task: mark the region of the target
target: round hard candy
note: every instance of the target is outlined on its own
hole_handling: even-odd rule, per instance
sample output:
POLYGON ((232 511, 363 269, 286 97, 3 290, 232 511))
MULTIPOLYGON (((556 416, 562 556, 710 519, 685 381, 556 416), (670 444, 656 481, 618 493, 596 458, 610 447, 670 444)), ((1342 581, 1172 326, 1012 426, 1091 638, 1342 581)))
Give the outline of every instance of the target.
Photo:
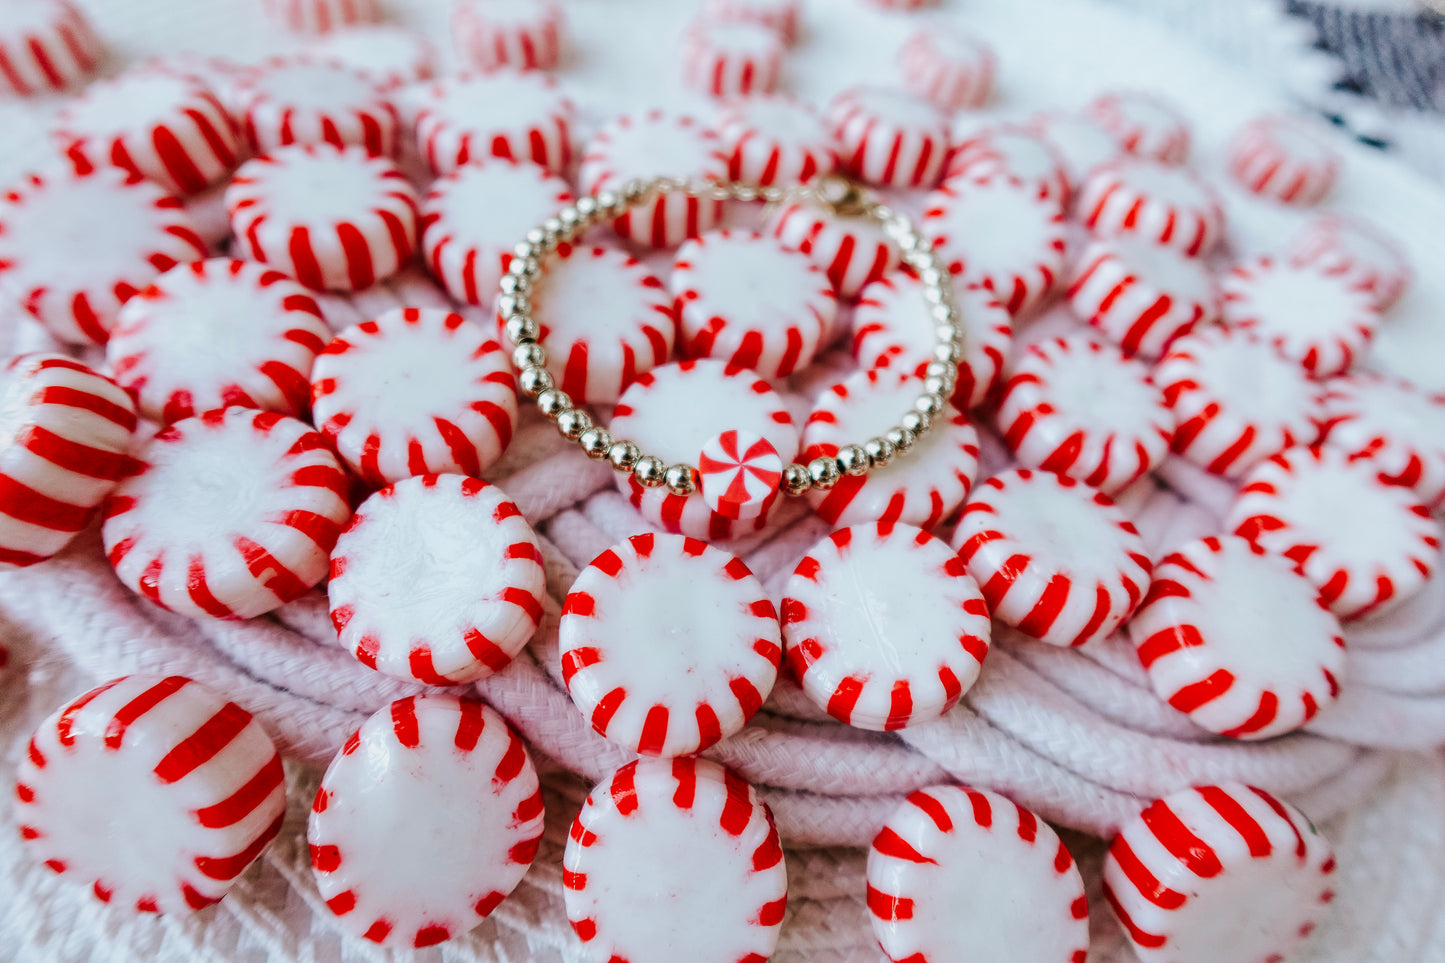
POLYGON ((1288 204, 1311 205, 1319 203, 1333 186, 1341 163, 1339 156, 1311 125, 1297 116, 1268 115, 1251 120, 1240 129, 1230 147, 1229 172, 1236 182, 1256 195, 1288 204))
POLYGON ((975 36, 946 24, 936 23, 912 32, 900 47, 897 56, 903 86, 906 91, 948 112, 983 107, 992 93, 997 60, 992 47, 975 36))
POLYGON ((253 151, 264 154, 290 144, 330 144, 336 147, 361 146, 372 156, 393 156, 397 154, 400 122, 396 109, 374 80, 358 69, 335 61, 306 55, 273 58, 244 72, 231 87, 230 97, 242 119, 244 136, 253 151))
POLYGON ((1377 465, 1387 480, 1412 488, 1423 503, 1435 511, 1445 502, 1445 395, 1430 393, 1410 382, 1371 372, 1358 372, 1349 376, 1330 380, 1325 386, 1321 427, 1326 443, 1349 453, 1366 455, 1377 465))
POLYGON ((1215 190, 1189 169, 1135 159, 1116 161, 1096 169, 1085 182, 1076 200, 1076 216, 1098 237, 1136 236, 1161 245, 1171 247, 1193 258, 1208 255, 1224 235, 1224 211, 1215 190))
POLYGON ((1213 324, 1220 312, 1220 291, 1205 263, 1137 236, 1125 235, 1093 241, 1082 253, 1066 295, 1076 315, 1107 336, 1128 355, 1157 358, 1177 338, 1200 325, 1213 324))
POLYGON ((783 95, 749 97, 729 103, 719 114, 718 131, 722 148, 729 158, 731 179, 761 186, 785 186, 806 182, 820 174, 831 173, 838 163, 832 135, 819 112, 809 104, 783 95))
POLYGON ((454 5, 451 25, 453 42, 458 55, 466 65, 481 71, 494 71, 501 67, 519 70, 550 70, 557 66, 560 57, 566 20, 562 7, 553 0, 460 0, 454 5))
POLYGON ((552 77, 538 73, 520 74, 506 70, 492 73, 447 77, 424 88, 417 98, 416 130, 419 149, 433 172, 441 176, 467 164, 493 156, 520 161, 531 161, 559 175, 567 170, 572 159, 571 128, 576 110, 552 77))
POLYGON ((24 97, 66 90, 80 85, 95 73, 100 57, 99 42, 89 19, 81 7, 67 0, 35 0, 30 3, 9 5, 4 23, 0 25, 0 91, 24 97))
POLYGON ((947 116, 933 104, 907 93, 882 87, 856 87, 839 94, 829 105, 826 116, 838 145, 841 165, 845 171, 868 183, 882 187, 903 188, 932 188, 939 181, 950 147, 947 116))
POLYGON ((1174 165, 1183 164, 1187 158, 1191 141, 1189 125, 1175 105, 1155 95, 1138 91, 1116 91, 1103 94, 1090 103, 1086 111, 1088 116, 1114 136, 1121 148, 1130 154, 1146 159, 1174 165))

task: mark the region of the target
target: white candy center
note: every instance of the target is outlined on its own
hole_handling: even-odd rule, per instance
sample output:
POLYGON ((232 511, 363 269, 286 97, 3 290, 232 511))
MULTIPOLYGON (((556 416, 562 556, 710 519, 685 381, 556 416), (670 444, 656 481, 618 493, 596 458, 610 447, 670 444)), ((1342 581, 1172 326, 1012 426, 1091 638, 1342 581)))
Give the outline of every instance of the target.
POLYGON ((282 163, 261 167, 256 188, 264 197, 265 210, 283 223, 303 224, 320 228, 362 217, 376 206, 386 202, 386 188, 379 176, 380 162, 363 162, 353 153, 338 155, 323 147, 315 156, 298 150, 287 150, 282 163))
POLYGON ((997 517, 989 516, 989 527, 996 525, 1009 536, 1011 544, 1049 570, 1067 573, 1087 593, 1098 583, 1113 584, 1119 579, 1121 567, 1129 564, 1119 544, 1123 535, 1111 514, 1093 501, 1094 490, 1085 486, 1064 487, 1042 472, 1030 483, 1012 482, 1006 489, 982 488, 979 498, 997 509, 997 517))
POLYGON ((156 270, 145 257, 150 250, 175 247, 159 229, 164 215, 153 207, 159 193, 157 189, 119 187, 118 177, 95 176, 80 178, 59 178, 26 196, 24 202, 4 209, 5 231, 0 234, 0 260, 15 259, 18 277, 30 288, 51 288, 61 291, 73 290, 91 279, 103 280, 106 290, 117 279, 151 278, 156 270))
POLYGON ((295 63, 264 71, 254 82, 256 90, 280 108, 293 108, 299 111, 321 113, 377 109, 380 101, 372 84, 351 70, 323 64, 295 63))
POLYGON ((174 122, 181 108, 192 106, 196 99, 187 80, 162 74, 133 74, 108 83, 97 84, 89 88, 84 96, 74 101, 68 106, 63 127, 80 134, 90 133, 99 136, 112 136, 117 133, 131 132, 148 139, 148 128, 159 121, 174 122))

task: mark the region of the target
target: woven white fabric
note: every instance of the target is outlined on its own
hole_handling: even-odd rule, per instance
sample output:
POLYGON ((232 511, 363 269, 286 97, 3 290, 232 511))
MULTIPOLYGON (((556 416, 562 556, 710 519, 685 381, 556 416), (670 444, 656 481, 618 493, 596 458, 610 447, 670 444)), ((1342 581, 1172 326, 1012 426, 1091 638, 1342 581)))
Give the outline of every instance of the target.
MULTIPOLYGON (((1002 634, 979 683, 947 719, 893 736, 850 730, 828 721, 792 687, 780 687, 753 726, 708 753, 760 784, 788 844, 791 896, 779 960, 877 960, 863 902, 861 849, 905 793, 931 783, 956 779, 1000 790, 1064 827, 1091 884, 1096 961, 1129 959, 1098 895, 1099 839, 1152 798, 1192 782, 1243 779, 1282 793, 1321 821, 1341 852, 1341 897, 1301 958, 1335 961, 1445 959, 1445 924, 1436 923, 1445 851, 1445 765, 1428 751, 1445 738, 1445 581, 1437 578, 1416 602, 1354 630, 1348 695, 1306 733, 1251 746, 1212 739, 1155 699, 1122 638, 1080 654, 1002 634)), ((0 827, 0 944, 22 960, 368 960, 392 957, 339 934, 315 894, 304 849, 304 818, 321 766, 368 713, 415 688, 368 671, 337 646, 319 592, 255 623, 195 623, 165 614, 118 585, 90 533, 54 562, 0 578, 0 606, 21 672, 0 683, 9 762, 36 719, 95 679, 140 671, 182 673, 215 687, 255 712, 291 758, 291 815, 279 841, 223 904, 193 920, 143 919, 103 906, 23 859, 7 812, 0 827)), ((505 459, 490 472, 542 533, 550 593, 538 638, 510 668, 477 688, 524 733, 548 773, 548 835, 536 865, 515 895, 469 938, 405 956, 423 960, 571 960, 577 949, 561 911, 560 852, 565 829, 588 784, 629 756, 593 733, 572 707, 557 679, 556 617, 570 580, 597 552, 643 526, 612 485, 611 471, 568 449, 549 426, 528 416, 505 459)), ((1149 24, 1079 0, 1033 0, 958 14, 1001 48, 1004 111, 1075 103, 1108 85, 1159 85, 1196 118, 1206 170, 1231 126, 1273 103, 1270 95, 1149 24)), ((563 73, 591 122, 613 110, 655 104, 703 109, 658 80, 679 71, 670 43, 687 11, 647 0, 577 0, 570 8, 580 55, 563 73)), ((792 63, 794 88, 816 101, 853 82, 888 78, 891 53, 910 21, 866 11, 849 0, 818 0, 809 7, 809 36, 792 63)), ((184 44, 241 57, 261 53, 269 40, 241 2, 180 6, 159 0, 92 3, 101 31, 131 57, 184 44)), ((1211 530, 1232 492, 1221 483, 1173 462, 1122 497, 1154 551, 1211 530)), ((1383 211, 1423 264, 1429 263, 1445 197, 1357 150, 1340 192, 1342 206, 1383 211)), ((827 530, 803 505, 791 504, 776 527, 734 546, 774 594, 800 555, 827 530)), ((1427 277, 1401 308, 1380 360, 1408 374, 1427 369, 1434 304, 1445 303, 1445 280, 1427 277)), ((325 308, 337 326, 404 304, 443 303, 435 286, 413 274, 325 308)), ((0 147, 0 172, 34 161, 44 108, 6 106, 0 121, 23 133, 0 147)), ((1290 223, 1239 209, 1239 243, 1246 251, 1276 243, 1290 223)), ((836 355, 792 386, 795 414, 848 364, 836 355)), ((438 37, 443 5, 418 2, 405 13, 438 37)), ((1058 311, 1028 327, 1026 338, 1045 337, 1072 322, 1058 311)), ((985 438, 984 474, 1005 465, 997 439, 985 438)))

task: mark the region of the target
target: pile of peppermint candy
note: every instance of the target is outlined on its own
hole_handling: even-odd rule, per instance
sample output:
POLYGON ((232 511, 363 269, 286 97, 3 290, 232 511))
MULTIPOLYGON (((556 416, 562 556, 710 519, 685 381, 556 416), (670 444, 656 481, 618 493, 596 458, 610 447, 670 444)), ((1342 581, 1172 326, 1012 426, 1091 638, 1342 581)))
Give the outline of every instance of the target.
MULTIPOLYGON (((901 745, 946 741, 1006 670, 1056 671, 1052 645, 1117 676, 1093 695, 1137 679, 1154 700, 1128 723, 1211 751, 1323 724, 1352 687, 1344 640, 1398 635, 1439 562, 1437 508, 1445 493, 1445 400, 1365 369, 1369 342, 1411 277, 1399 248, 1369 224, 1326 214, 1277 254, 1233 264, 1222 206, 1207 176, 1189 169, 1190 127, 1166 102, 1128 91, 1008 123, 956 122, 989 99, 996 62, 987 45, 930 21, 898 51, 897 88, 851 88, 821 111, 775 91, 800 15, 790 0, 705 2, 679 46, 681 81, 720 100, 716 117, 634 112, 587 134, 557 68, 566 22, 554 4, 462 0, 453 33, 469 73, 432 80, 428 47, 357 0, 270 3, 291 30, 318 33, 313 52, 247 67, 191 57, 142 65, 87 89, 56 114, 54 165, 7 187, 0 199, 0 290, 63 348, 15 357, 7 371, 0 548, 9 567, 99 566, 146 605, 192 619, 204 635, 235 619, 262 633, 326 609, 332 650, 418 692, 389 700, 340 746, 313 801, 307 836, 318 890, 339 926, 386 946, 428 946, 463 935, 498 907, 538 856, 546 807, 531 748, 598 783, 575 813, 562 861, 567 913, 586 953, 601 959, 765 959, 788 923, 783 844, 858 841, 806 830, 843 810, 828 798, 913 780, 905 801, 860 819, 870 843, 865 900, 877 938, 893 960, 1085 957, 1091 916, 1113 913, 1142 959, 1264 959, 1288 952, 1327 913, 1335 864, 1328 844, 1287 794, 1270 790, 1270 742, 1229 780, 1185 779, 1124 815, 1116 800, 1078 809, 1021 779, 965 778, 930 751, 904 775, 867 772, 901 745), (725 212, 707 198, 657 198, 558 246, 532 297, 558 388, 646 450, 702 468, 701 495, 647 486, 566 446, 550 423, 520 413, 506 328, 492 306, 515 244, 578 194, 602 194, 654 175, 786 185, 837 170, 890 193, 951 263, 966 335, 951 409, 919 440, 892 424, 915 394, 935 338, 919 283, 877 225, 801 198, 770 211, 725 212), (882 440, 872 470, 807 497, 719 501, 708 475, 747 480, 751 438, 783 462, 834 457, 843 445, 882 440), (531 659, 566 688, 568 715, 544 731, 504 685, 531 659), (1112 836, 1097 899, 1047 820, 1112 836), (1160 479, 1214 515, 1205 532, 1158 517, 1160 479), (808 749, 834 739, 856 782, 813 785, 808 749), (749 754, 768 704, 771 742, 777 775, 749 754), (409 302, 372 316, 360 306, 383 287, 409 302), (583 502, 599 473, 617 478, 618 496, 583 502), (750 781, 808 789, 772 803, 750 781), (599 739, 545 739, 563 724, 599 739), (638 911, 664 897, 675 913, 638 911)), ((17 823, 36 859, 115 904, 179 914, 215 903, 279 832, 286 800, 280 752, 302 741, 274 716, 256 717, 210 685, 176 674, 117 678, 62 707, 34 735, 17 777, 17 823), (125 797, 131 822, 96 824, 98 786, 125 797)), ((1328 193, 1340 160, 1304 121, 1266 116, 1241 127, 1225 175, 1266 204, 1313 205, 1328 193)), ((33 0, 34 19, 0 35, 0 75, 15 94, 72 86, 94 72, 96 40, 69 2, 33 0)), ((1337 712, 1327 735, 1373 745, 1337 712)))

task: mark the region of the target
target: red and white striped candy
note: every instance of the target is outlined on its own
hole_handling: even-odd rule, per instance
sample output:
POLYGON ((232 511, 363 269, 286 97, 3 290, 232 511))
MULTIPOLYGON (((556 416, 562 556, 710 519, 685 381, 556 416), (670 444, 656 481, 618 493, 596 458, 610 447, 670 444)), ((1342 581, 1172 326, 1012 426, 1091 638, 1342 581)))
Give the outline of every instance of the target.
POLYGON ((1031 637, 1060 646, 1079 646, 1110 636, 1138 606, 1148 586, 1152 565, 1147 549, 1135 526, 1107 495, 1073 479, 1050 472, 1023 468, 1005 472, 980 482, 969 499, 951 542, 981 589, 993 617, 1031 637))
POLYGON ((241 166, 225 197, 236 242, 250 259, 267 263, 315 290, 360 291, 396 273, 413 255, 416 244, 418 209, 416 194, 402 173, 387 159, 369 156, 364 147, 340 148, 324 145, 289 145, 241 166))
MULTIPOLYGON (((807 496, 817 514, 832 525, 848 525, 871 521, 900 522, 931 530, 948 517, 965 500, 977 470, 978 438, 975 428, 950 404, 934 418, 933 427, 904 454, 895 455, 889 465, 872 469, 865 476, 845 475, 828 491, 811 490, 807 496)), ((911 374, 887 368, 858 372, 827 390, 818 400, 805 426, 803 462, 836 455, 840 447, 886 433, 917 396, 921 384, 911 374)))
MULTIPOLYGON (((602 127, 585 146, 577 179, 584 194, 620 190, 628 180, 663 175, 701 181, 719 181, 727 179, 730 164, 717 134, 692 117, 655 111, 618 117, 602 127)), ((721 218, 722 202, 671 191, 632 208, 613 222, 618 235, 635 243, 670 249, 710 228, 721 218)))
MULTIPOLYGON (((864 288, 854 313, 852 347, 854 356, 864 368, 892 368, 922 378, 936 344, 935 326, 916 275, 907 269, 895 271, 864 288)), ((966 356, 958 362, 957 385, 951 400, 960 410, 967 411, 980 406, 1002 385, 1013 344, 1012 320, 1007 310, 987 289, 954 287, 966 356)))
POLYGON ((584 945, 585 959, 656 961, 691 960, 701 963, 759 963, 772 956, 787 904, 787 875, 780 840, 770 811, 752 787, 738 775, 709 760, 689 757, 668 760, 639 760, 623 766, 592 790, 571 828, 563 860, 564 899, 570 923, 584 945))
POLYGON ((130 469, 128 454, 137 422, 133 401, 119 386, 80 363, 58 354, 25 354, 10 360, 0 372, 0 437, 7 441, 0 449, 0 570, 33 565, 55 554, 88 525, 94 511, 130 469))
POLYGON ((358 145, 374 156, 395 156, 400 123, 396 109, 373 80, 359 70, 338 62, 305 55, 273 58, 245 72, 231 88, 231 99, 243 120, 243 130, 249 146, 258 153, 268 153, 288 144, 330 144, 337 147, 358 145))
POLYGON ((470 67, 484 71, 508 68, 519 70, 550 70, 558 65, 566 19, 561 6, 552 0, 457 0, 451 24, 453 41, 459 58, 470 67))
POLYGON ((1205 729, 1232 738, 1252 740, 1271 738, 1300 728, 1336 699, 1345 665, 1345 645, 1338 622, 1315 587, 1285 557, 1275 556, 1239 536, 1211 536, 1189 543, 1159 562, 1146 600, 1130 622, 1129 631, 1156 694, 1205 729))
POLYGON ((772 94, 778 87, 785 51, 784 41, 776 31, 762 24, 739 22, 716 22, 700 21, 686 30, 679 45, 684 84, 692 90, 718 98, 742 97, 772 94))
POLYGON ((1019 360, 998 407, 996 426, 1021 464, 1074 478, 1113 495, 1160 464, 1168 453, 1175 426, 1174 419, 1145 365, 1125 357, 1120 350, 1081 334, 1030 345, 1019 360))
POLYGON ((939 0, 864 0, 876 8, 905 11, 914 11, 938 4, 939 0))
POLYGON ((306 593, 326 576, 329 555, 350 515, 347 479, 323 437, 302 422, 271 412, 229 407, 179 421, 157 434, 139 453, 140 468, 118 486, 105 505, 102 534, 107 557, 125 586, 159 606, 193 618, 248 619, 264 614, 306 593))
POLYGON ((723 23, 758 23, 772 28, 788 45, 794 43, 798 35, 801 16, 801 0, 705 0, 702 9, 702 20, 723 23))
POLYGON ((528 231, 551 216, 573 199, 568 184, 534 163, 492 157, 474 160, 435 180, 422 203, 422 249, 428 269, 454 299, 467 304, 489 307, 496 295, 498 282, 509 266, 514 246, 528 231))
POLYGON ((752 369, 768 379, 784 378, 808 366, 837 323, 838 302, 826 274, 804 254, 784 247, 778 240, 758 232, 711 231, 681 245, 675 259, 669 286, 675 300, 682 350, 688 357, 709 357, 752 369))
POLYGON ((979 285, 993 292, 1015 317, 1032 312, 1052 290, 1065 271, 1065 227, 1062 207, 1057 200, 1039 196, 1037 188, 1020 187, 1000 177, 982 181, 952 180, 929 196, 921 227, 962 283, 979 285))
POLYGON ((351 470, 372 486, 379 487, 417 474, 458 473, 475 477, 499 458, 511 440, 517 416, 514 381, 505 351, 481 326, 442 309, 399 308, 344 330, 329 343, 314 364, 311 377, 314 421, 351 470))
POLYGON ((1269 344, 1248 332, 1212 326, 1176 340, 1152 374, 1177 422, 1171 450, 1213 474, 1237 478, 1269 456, 1296 445, 1313 443, 1319 434, 1321 387, 1300 367, 1280 357, 1269 344))
POLYGON ((947 184, 957 179, 967 181, 987 181, 1000 179, 1017 186, 1032 190, 1063 205, 1068 203, 1069 187, 1062 158, 1044 138, 1019 126, 1002 124, 983 128, 953 149, 945 168, 944 179, 947 184))
POLYGON ((840 298, 855 299, 866 285, 881 278, 900 263, 900 252, 884 233, 879 223, 870 217, 839 215, 826 212, 811 203, 800 201, 780 207, 765 225, 784 245, 808 255, 825 272, 840 298))
POLYGON ((80 7, 68 0, 34 0, 28 3, 7 5, 5 20, 0 25, 0 91, 22 97, 74 88, 94 74, 99 58, 99 43, 89 19, 80 7))
POLYGON ((911 33, 899 49, 898 58, 903 88, 912 95, 929 102, 946 112, 982 107, 991 96, 996 69, 996 57, 992 47, 975 36, 941 23, 935 23, 911 33))
POLYGON ((908 188, 932 188, 939 180, 950 148, 948 122, 945 114, 931 103, 903 92, 881 87, 856 87, 839 94, 828 106, 826 117, 838 146, 841 166, 844 170, 866 182, 881 187, 908 188))
POLYGON ((1445 500, 1445 395, 1429 393, 1410 382, 1370 372, 1360 372, 1328 382, 1324 393, 1322 429, 1326 443, 1347 453, 1367 455, 1389 481, 1410 487, 1427 506, 1437 511, 1445 500))
POLYGON ((307 834, 312 867, 320 894, 343 928, 371 942, 394 948, 429 947, 468 932, 491 913, 522 879, 536 856, 543 830, 544 804, 538 776, 524 745, 502 717, 480 700, 433 694, 394 701, 367 719, 328 766, 308 819, 307 834))
POLYGON ((1325 274, 1344 276, 1373 294, 1381 311, 1389 310, 1412 281, 1413 273, 1409 260, 1397 242, 1368 222, 1336 214, 1328 214, 1315 219, 1293 240, 1287 257, 1293 266, 1313 265, 1325 274))
POLYGON ((840 721, 859 728, 891 731, 934 720, 952 708, 978 678, 992 638, 988 610, 978 586, 946 543, 913 526, 884 521, 839 529, 812 547, 787 582, 781 607, 787 662, 810 700, 840 721))
POLYGON ((548 264, 545 282, 534 294, 532 316, 538 321, 549 356, 549 368, 558 387, 579 403, 614 403, 639 376, 671 360, 676 328, 673 304, 662 283, 636 259, 613 247, 562 246, 548 264))
POLYGON ((533 635, 542 615, 541 596, 545 589, 541 556, 536 537, 514 503, 500 489, 478 479, 452 474, 408 477, 367 497, 338 539, 330 558, 329 609, 341 645, 371 668, 402 679, 427 685, 454 685, 477 681, 503 669, 533 635))
POLYGON ((1363 357, 1381 324, 1381 315, 1374 296, 1345 274, 1327 274, 1316 265, 1301 266, 1266 255, 1235 266, 1222 281, 1222 319, 1228 327, 1249 331, 1270 342, 1283 356, 1299 363, 1314 377, 1324 378, 1347 372, 1363 357))
POLYGON ((106 165, 117 166, 134 176, 153 180, 171 193, 196 194, 230 174, 240 161, 240 147, 234 126, 221 102, 206 86, 191 77, 160 70, 137 69, 91 87, 60 110, 51 128, 51 140, 79 171, 106 165))
POLYGON ((1321 591, 1332 612, 1343 621, 1354 620, 1419 591, 1439 563, 1441 527, 1409 488, 1382 480, 1379 467, 1369 459, 1346 454, 1328 445, 1291 447, 1261 463, 1246 476, 1225 521, 1225 529, 1252 540, 1266 550, 1290 558, 1321 591))
POLYGON ((1123 160, 1099 167, 1086 181, 1076 201, 1076 214, 1088 229, 1099 237, 1135 235, 1158 244, 1174 248, 1191 257, 1207 256, 1224 234, 1224 213, 1218 197, 1212 188, 1191 170, 1138 160, 1123 160))
POLYGON ((758 517, 766 512, 779 492, 782 479, 783 462, 767 439, 752 432, 729 430, 721 433, 704 445, 698 461, 698 470, 703 497, 712 510, 727 517, 745 520, 758 517))
POLYGON ((1290 204, 1311 205, 1319 203, 1330 190, 1336 179, 1341 161, 1337 153, 1312 126, 1299 118, 1285 115, 1270 115, 1257 118, 1242 126, 1230 146, 1229 171, 1237 183, 1257 195, 1290 204))
POLYGON ((722 148, 730 160, 730 178, 759 186, 788 185, 806 182, 821 174, 831 173, 838 164, 832 135, 819 112, 809 104, 783 95, 742 99, 726 106, 718 117, 718 129, 722 148))
POLYGON ((86 885, 99 900, 143 912, 188 914, 219 901, 280 830, 286 808, 282 759, 262 726, 247 711, 213 690, 180 676, 134 675, 112 680, 76 698, 45 719, 31 738, 17 774, 15 818, 29 855, 50 869, 86 885))
POLYGON ((1084 182, 1097 168, 1118 158, 1122 151, 1111 134, 1095 121, 1081 114, 1061 111, 1047 111, 1036 115, 1028 122, 1028 128, 1040 136, 1053 147, 1063 167, 1071 196, 1081 190, 1084 182))
POLYGON ((419 147, 432 171, 440 176, 472 162, 494 156, 521 161, 531 161, 561 176, 572 162, 571 131, 575 107, 549 75, 501 71, 490 74, 449 77, 428 86, 419 96, 415 127, 419 147))
POLYGON ((1189 152, 1191 138, 1188 123, 1173 104, 1152 94, 1134 91, 1119 91, 1102 95, 1091 102, 1086 111, 1089 117, 1109 131, 1123 150, 1138 157, 1171 165, 1183 165, 1189 152))
POLYGON ((781 661, 781 638, 777 612, 760 582, 740 559, 697 540, 675 535, 649 533, 635 536, 600 554, 575 580, 566 599, 558 629, 563 680, 575 705, 596 732, 634 751, 651 756, 692 755, 741 730, 771 692, 781 661))
POLYGON ((909 963, 942 963, 949 960, 1085 961, 1089 944, 1088 905, 1082 878, 1070 852, 1050 826, 1034 814, 995 792, 950 785, 918 789, 895 811, 873 841, 867 860, 867 902, 874 933, 889 959, 909 963))
POLYGON ((1310 820, 1291 805, 1262 790, 1236 783, 1185 789, 1157 801, 1120 828, 1104 861, 1104 894, 1131 941, 1134 952, 1145 963, 1210 963, 1226 959, 1238 963, 1279 961, 1313 930, 1334 897, 1332 877, 1337 867, 1332 849, 1310 820))
MULTIPOLYGON (((640 376, 621 396, 609 427, 614 437, 633 439, 642 449, 663 459, 668 464, 692 464, 710 439, 728 430, 744 431, 767 439, 785 464, 792 461, 799 451, 799 436, 782 400, 765 381, 748 369, 730 368, 718 360, 702 359, 662 365, 640 376), (688 411, 687 418, 676 418, 678 411, 688 411)), ((748 521, 733 519, 714 511, 700 494, 685 496, 670 493, 665 486, 645 488, 630 475, 617 475, 619 489, 651 525, 696 539, 724 540, 762 529, 770 515, 766 512, 748 521)))
POLYGON ((363 73, 385 92, 432 78, 434 72, 435 50, 423 35, 390 23, 349 27, 329 32, 312 44, 310 48, 314 55, 344 64, 363 73))
POLYGON ((297 34, 322 34, 347 26, 380 22, 384 19, 380 0, 263 0, 263 4, 271 20, 297 34))
POLYGON ((1220 311, 1220 293, 1211 272, 1202 261, 1133 235, 1096 240, 1083 250, 1067 295, 1076 315, 1107 336, 1128 355, 1156 359, 1176 339, 1198 326, 1213 324, 1220 311))
POLYGON ((95 167, 84 173, 57 170, 31 175, 0 194, 0 294, 43 323, 51 333, 64 342, 104 344, 122 303, 174 265, 206 257, 207 249, 178 200, 153 183, 133 179, 115 167, 95 167))
POLYGON ((215 258, 173 268, 122 307, 105 354, 118 383, 136 397, 140 411, 150 419, 166 424, 216 408, 237 405, 304 417, 310 410, 310 370, 315 358, 332 336, 313 296, 279 272, 254 263, 215 258))

